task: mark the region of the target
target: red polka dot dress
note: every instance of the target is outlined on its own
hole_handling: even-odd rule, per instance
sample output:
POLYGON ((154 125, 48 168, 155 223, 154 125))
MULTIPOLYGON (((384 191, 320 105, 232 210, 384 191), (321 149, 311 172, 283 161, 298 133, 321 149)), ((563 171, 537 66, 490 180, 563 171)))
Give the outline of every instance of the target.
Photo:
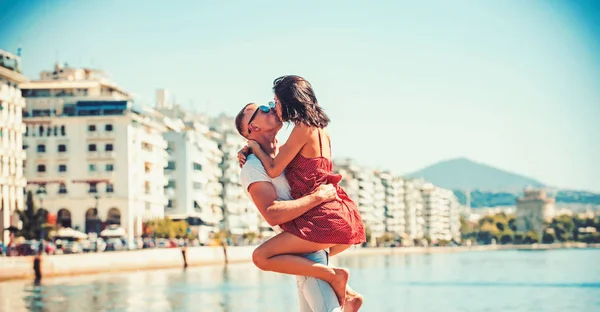
POLYGON ((282 229, 302 239, 317 243, 328 244, 359 244, 366 241, 364 227, 357 205, 352 201, 344 190, 339 185, 342 175, 332 173, 332 161, 322 156, 321 135, 319 131, 319 140, 321 152, 321 157, 307 158, 298 153, 286 168, 285 175, 291 189, 291 195, 295 200, 311 193, 322 184, 331 184, 336 187, 338 195, 342 201, 333 201, 322 204, 311 209, 298 218, 280 225, 282 229))

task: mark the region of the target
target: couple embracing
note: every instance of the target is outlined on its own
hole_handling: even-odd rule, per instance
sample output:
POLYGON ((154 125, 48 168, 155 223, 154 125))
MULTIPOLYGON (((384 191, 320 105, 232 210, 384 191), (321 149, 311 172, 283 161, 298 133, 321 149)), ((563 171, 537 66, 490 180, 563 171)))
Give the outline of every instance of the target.
POLYGON ((357 206, 339 185, 342 176, 332 173, 331 148, 330 138, 326 130, 329 120, 317 100, 311 84, 302 77, 290 75, 278 78, 273 82, 274 100, 267 106, 251 103, 246 105, 235 118, 237 131, 248 140, 248 145, 238 155, 242 168, 240 177, 243 186, 264 218, 273 228, 277 234, 255 249, 252 260, 259 269, 297 276, 301 312, 358 311, 364 299, 348 286, 349 273, 347 269, 328 266, 328 257, 342 252, 354 244, 365 242, 364 226, 357 206), (294 123, 294 127, 286 143, 281 146, 277 144, 276 135, 284 122, 294 123))

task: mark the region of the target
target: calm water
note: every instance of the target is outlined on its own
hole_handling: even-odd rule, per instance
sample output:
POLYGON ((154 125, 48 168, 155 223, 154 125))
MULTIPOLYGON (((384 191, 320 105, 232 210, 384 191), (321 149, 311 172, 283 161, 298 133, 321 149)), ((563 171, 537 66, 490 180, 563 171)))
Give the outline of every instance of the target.
MULTIPOLYGON (((338 263, 351 269, 351 285, 366 297, 363 311, 409 311, 420 312, 461 311, 515 312, 536 311, 600 311, 600 249, 586 250, 520 251, 502 251, 423 255, 369 256, 339 258, 338 263)), ((295 285, 293 277, 261 272, 249 264, 220 267, 206 267, 184 270, 167 270, 47 279, 39 287, 24 281, 0 283, 0 311, 246 311, 297 311, 295 285)))

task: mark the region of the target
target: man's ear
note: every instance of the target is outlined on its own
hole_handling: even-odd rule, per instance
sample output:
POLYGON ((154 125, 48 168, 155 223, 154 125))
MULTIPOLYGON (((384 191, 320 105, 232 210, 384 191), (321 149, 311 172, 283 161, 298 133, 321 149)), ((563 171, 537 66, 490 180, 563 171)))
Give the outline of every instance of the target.
POLYGON ((253 132, 258 131, 261 129, 253 124, 249 124, 248 127, 249 130, 253 132))

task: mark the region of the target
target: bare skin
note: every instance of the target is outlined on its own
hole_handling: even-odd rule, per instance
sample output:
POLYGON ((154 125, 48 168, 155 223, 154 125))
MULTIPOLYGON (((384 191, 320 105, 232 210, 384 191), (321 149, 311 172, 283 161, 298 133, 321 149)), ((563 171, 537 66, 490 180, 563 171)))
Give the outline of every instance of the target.
POLYGON ((346 298, 346 291, 349 274, 348 270, 344 268, 336 268, 313 262, 296 254, 314 252, 336 246, 331 244, 320 244, 304 240, 284 231, 264 243, 256 249, 253 254, 253 260, 255 265, 262 270, 294 275, 301 275, 319 278, 329 283, 336 294, 341 305, 345 304, 346 298))
POLYGON ((346 297, 345 301, 343 305, 343 311, 346 312, 355 312, 359 310, 362 305, 364 300, 363 296, 357 293, 353 290, 351 289, 349 285, 348 285, 346 289, 346 297))

